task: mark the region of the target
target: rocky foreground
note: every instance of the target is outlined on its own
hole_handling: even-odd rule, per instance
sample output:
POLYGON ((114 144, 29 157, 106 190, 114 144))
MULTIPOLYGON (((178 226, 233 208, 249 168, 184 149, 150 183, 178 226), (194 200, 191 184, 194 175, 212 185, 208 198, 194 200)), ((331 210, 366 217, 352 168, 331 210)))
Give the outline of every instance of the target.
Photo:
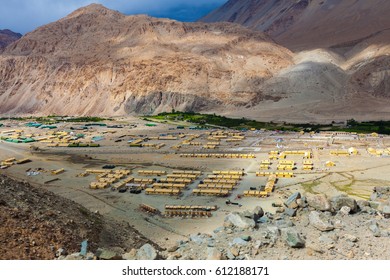
POLYGON ((296 193, 291 196, 277 209, 276 214, 266 213, 259 206, 251 212, 231 213, 226 216, 223 226, 215 229, 213 235, 201 234, 193 234, 186 240, 180 241, 176 246, 169 248, 165 255, 168 259, 218 259, 239 260, 262 259, 279 259, 283 260, 316 259, 334 260, 345 259, 390 259, 390 198, 390 187, 377 188, 371 197, 371 201, 357 201, 347 196, 340 195, 329 199, 322 195, 303 197, 300 193, 296 193))
MULTIPOLYGON (((247 211, 242 213, 235 212, 229 213, 226 217, 223 225, 215 229, 213 234, 196 233, 170 247, 159 250, 148 243, 138 249, 131 249, 126 253, 120 254, 115 248, 107 250, 99 251, 91 258, 98 259, 125 259, 129 260, 144 259, 152 260, 156 259, 181 260, 251 260, 255 259, 298 260, 312 259, 319 260, 357 260, 390 259, 390 187, 375 188, 370 201, 359 201, 344 195, 333 197, 329 199, 323 195, 313 195, 305 197, 298 193, 293 194, 281 205, 277 209, 276 214, 265 212, 259 205, 251 212, 247 211)), ((81 258, 78 253, 64 258, 81 258)))
MULTIPOLYGON (((50 192, 34 187, 27 183, 22 183, 0 175, 0 259, 51 259, 65 255, 69 252, 80 252, 82 241, 88 240, 87 250, 93 252, 99 252, 98 248, 119 247, 123 250, 130 248, 137 248, 149 241, 134 229, 126 224, 110 221, 98 214, 92 213, 84 207, 73 202, 55 195, 50 192)), ((84 257, 91 257, 90 254, 84 257)), ((77 258, 73 256, 68 258, 77 258)))

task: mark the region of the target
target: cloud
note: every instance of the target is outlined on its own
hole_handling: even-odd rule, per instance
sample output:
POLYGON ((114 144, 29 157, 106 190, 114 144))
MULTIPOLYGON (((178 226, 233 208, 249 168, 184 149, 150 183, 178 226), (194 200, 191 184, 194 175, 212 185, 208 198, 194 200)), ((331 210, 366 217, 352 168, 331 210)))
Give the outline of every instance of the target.
POLYGON ((166 17, 183 21, 194 21, 226 2, 228 0, 133 0, 66 0, 0 0, 0 29, 10 29, 16 32, 25 33, 31 31, 40 26, 57 20, 65 16, 78 8, 93 3, 99 3, 111 9, 117 10, 125 14, 146 14, 158 17, 166 17))

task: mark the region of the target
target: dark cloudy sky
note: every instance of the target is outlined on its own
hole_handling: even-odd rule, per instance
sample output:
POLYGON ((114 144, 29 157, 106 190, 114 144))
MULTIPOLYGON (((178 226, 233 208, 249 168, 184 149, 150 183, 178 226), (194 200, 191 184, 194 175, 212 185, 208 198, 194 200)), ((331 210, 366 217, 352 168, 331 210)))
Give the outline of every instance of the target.
POLYGON ((65 16, 80 7, 93 3, 99 3, 111 9, 117 10, 125 14, 146 14, 158 17, 166 17, 182 21, 194 21, 228 1, 226 0, 91 0, 93 1, 85 0, 0 0, 0 29, 10 29, 15 32, 25 33, 33 30, 39 26, 55 21, 65 16))

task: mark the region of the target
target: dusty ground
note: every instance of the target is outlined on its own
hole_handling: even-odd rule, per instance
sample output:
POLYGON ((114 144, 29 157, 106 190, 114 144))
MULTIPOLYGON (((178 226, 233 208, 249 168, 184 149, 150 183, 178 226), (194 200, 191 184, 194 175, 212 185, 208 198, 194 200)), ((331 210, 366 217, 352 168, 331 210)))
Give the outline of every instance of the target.
MULTIPOLYGON (((33 161, 24 165, 15 165, 1 172, 18 179, 26 180, 32 184, 79 203, 91 211, 97 211, 110 220, 123 221, 133 226, 146 237, 164 247, 172 246, 176 241, 196 232, 212 233, 216 224, 222 224, 227 214, 233 211, 250 211, 259 204, 265 211, 275 213, 272 203, 282 203, 285 198, 295 191, 312 194, 321 193, 331 196, 342 193, 348 194, 357 199, 367 199, 374 187, 390 185, 390 176, 387 171, 390 164, 388 157, 373 157, 366 152, 367 147, 384 148, 390 143, 388 138, 342 136, 336 137, 291 133, 277 134, 269 132, 246 132, 246 139, 237 145, 221 141, 221 146, 214 152, 233 153, 255 153, 256 159, 181 159, 177 153, 196 152, 206 152, 200 147, 183 147, 179 152, 170 148, 183 140, 167 141, 153 140, 149 142, 163 142, 167 145, 159 150, 152 148, 129 148, 126 141, 132 136, 126 136, 122 142, 114 142, 122 135, 143 135, 154 136, 165 133, 203 134, 199 131, 181 130, 168 130, 174 126, 167 124, 160 124, 145 131, 144 122, 137 119, 121 119, 119 123, 126 124, 130 123, 139 124, 137 128, 112 129, 96 128, 87 133, 87 139, 94 135, 104 135, 105 139, 100 142, 101 148, 87 149, 51 148, 42 143, 34 143, 33 147, 39 147, 40 151, 33 151, 25 144, 0 143, 1 158, 15 157, 20 158, 28 156, 33 161), (95 180, 95 176, 80 178, 75 176, 89 168, 100 169, 105 163, 114 163, 120 168, 127 168, 133 171, 132 177, 142 178, 137 175, 138 169, 163 170, 170 172, 174 169, 186 169, 201 170, 204 174, 185 191, 181 197, 153 196, 114 192, 109 189, 101 190, 92 190, 88 188, 89 183, 95 180), (276 141, 279 137, 284 140, 280 144, 282 150, 309 149, 313 151, 313 161, 315 169, 311 172, 302 171, 302 157, 289 155, 288 159, 297 161, 296 177, 289 179, 280 179, 274 193, 268 198, 246 198, 236 199, 237 195, 241 194, 250 187, 264 185, 267 178, 256 177, 255 172, 259 170, 260 161, 268 158, 268 151, 276 149, 276 141), (225 198, 191 196, 191 191, 199 182, 214 170, 244 170, 247 174, 229 198, 233 201, 242 204, 242 207, 225 204, 225 198), (139 203, 144 203, 164 211, 164 204, 199 205, 216 205, 220 208, 210 219, 199 219, 164 218, 159 216, 151 216, 139 210, 139 203), (329 152, 333 149, 343 149, 352 146, 356 147, 360 154, 356 156, 344 157, 331 156, 329 152), (65 173, 55 176, 45 171, 36 176, 26 176, 26 169, 43 168, 48 171, 52 169, 65 168, 65 173), (323 165, 330 159, 336 163, 335 167, 327 168, 323 165), (48 184, 43 183, 54 178, 61 180, 48 184), (106 130, 116 130, 116 133, 102 134, 106 130)), ((207 143, 207 137, 203 136, 195 140, 207 143)), ((277 170, 274 162, 271 171, 277 170)), ((64 124, 64 129, 71 125, 64 124)), ((23 127, 27 133, 29 129, 23 127)))

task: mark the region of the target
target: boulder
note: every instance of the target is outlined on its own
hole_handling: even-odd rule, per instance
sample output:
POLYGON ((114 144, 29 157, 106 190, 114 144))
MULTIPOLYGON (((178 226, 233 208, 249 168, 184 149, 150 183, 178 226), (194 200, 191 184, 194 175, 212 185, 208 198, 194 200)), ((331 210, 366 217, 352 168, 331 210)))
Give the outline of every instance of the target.
POLYGON ((385 217, 386 218, 390 218, 390 207, 389 205, 385 205, 383 208, 383 213, 385 217))
POLYGON ((243 246, 247 245, 248 242, 239 237, 235 237, 237 238, 234 238, 231 244, 232 245, 236 245, 243 246))
POLYGON ((286 229, 282 229, 282 236, 283 240, 287 243, 287 245, 293 248, 302 248, 305 246, 305 242, 301 237, 300 235, 295 229, 291 228, 284 228, 286 229))
POLYGON ((346 195, 340 195, 331 198, 331 205, 333 210, 335 211, 339 211, 343 206, 347 206, 350 207, 351 211, 351 213, 356 213, 358 209, 356 200, 346 195))
POLYGON ((343 237, 348 241, 353 242, 357 242, 358 240, 359 239, 355 236, 350 234, 345 234, 343 237))
POLYGON ((339 210, 339 214, 343 216, 345 216, 349 215, 350 211, 351 213, 351 208, 347 206, 344 206, 339 210))
POLYGON ((253 217, 254 221, 256 221, 262 217, 264 216, 264 209, 263 211, 262 207, 258 206, 251 212, 253 213, 253 217))
POLYGON ((293 209, 294 208, 286 208, 284 212, 287 216, 291 217, 295 217, 297 212, 297 208, 293 209))
POLYGON ((331 210, 331 206, 330 202, 326 196, 322 194, 318 195, 309 196, 307 197, 307 201, 308 205, 318 211, 329 211, 331 210))
POLYGON ((376 221, 375 220, 371 220, 369 223, 369 230, 373 233, 374 237, 381 237, 381 231, 376 221))
POLYGON ((297 202, 298 201, 296 200, 301 198, 301 194, 299 192, 295 192, 297 193, 292 194, 284 203, 287 208, 292 208, 294 209, 298 207, 299 206, 297 202))
POLYGON ((225 227, 232 227, 230 226, 236 227, 241 229, 245 229, 254 228, 256 225, 254 220, 240 215, 237 213, 231 213, 225 217, 224 224, 225 227))
POLYGON ((139 260, 156 260, 158 255, 157 252, 153 246, 149 244, 145 244, 139 249, 138 250, 136 254, 136 258, 139 260))
POLYGON ((329 231, 334 230, 335 227, 333 225, 329 219, 322 213, 316 211, 312 211, 309 215, 309 221, 312 226, 321 231, 329 231))

